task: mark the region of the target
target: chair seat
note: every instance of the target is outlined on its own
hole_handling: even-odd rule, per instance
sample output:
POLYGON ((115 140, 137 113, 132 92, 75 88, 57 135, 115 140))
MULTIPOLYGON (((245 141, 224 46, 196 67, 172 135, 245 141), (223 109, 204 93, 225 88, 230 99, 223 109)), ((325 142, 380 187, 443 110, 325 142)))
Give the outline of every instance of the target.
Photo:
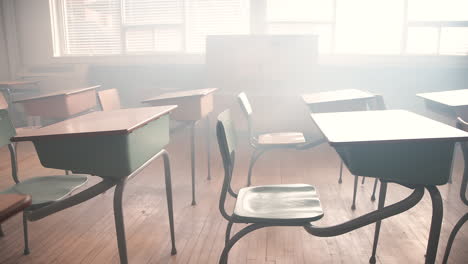
POLYGON ((32 207, 40 207, 52 202, 60 200, 69 195, 73 191, 83 185, 87 182, 87 175, 57 175, 55 176, 48 176, 36 177, 25 180, 1 192, 0 193, 10 193, 26 195, 30 195, 32 198, 32 207))
POLYGON ((303 184, 283 184, 281 185, 267 185, 243 188, 239 192, 236 202, 233 217, 236 222, 259 223, 301 223, 315 221, 323 217, 323 212, 318 195, 314 186, 303 184))
POLYGON ((258 144, 261 145, 293 145, 304 144, 306 141, 304 136, 303 133, 297 132, 282 132, 278 133, 274 133, 262 134, 258 136, 258 144))

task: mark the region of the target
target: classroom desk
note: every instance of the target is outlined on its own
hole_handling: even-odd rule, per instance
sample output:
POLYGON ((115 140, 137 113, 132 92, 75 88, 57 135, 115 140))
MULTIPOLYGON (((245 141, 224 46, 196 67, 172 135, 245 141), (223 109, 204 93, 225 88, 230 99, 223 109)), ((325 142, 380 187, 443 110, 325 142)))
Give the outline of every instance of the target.
MULTIPOLYGON (((403 110, 384 110, 382 111, 367 111, 332 113, 311 114, 312 118, 330 144, 337 152, 353 174, 377 178, 381 181, 381 185, 378 210, 368 214, 368 218, 359 217, 350 221, 354 223, 353 230, 366 224, 377 223, 371 263, 375 263, 375 254, 380 227, 380 221, 388 217, 404 212, 419 202, 424 193, 424 188, 428 190, 431 196, 433 210, 432 219, 426 255, 426 263, 435 263, 442 221, 443 209, 441 196, 436 186, 446 184, 449 178, 455 142, 468 141, 468 133, 419 115, 403 110), (384 207, 387 186, 387 182, 397 183, 414 190, 413 194, 404 200, 390 206, 384 207), (408 201, 408 207, 403 206, 408 201)), ((313 234, 318 232, 312 227, 308 232, 313 234)))
POLYGON ((462 89, 460 90, 454 90, 438 92, 424 93, 417 94, 418 97, 423 98, 428 109, 440 114, 447 116, 455 121, 456 117, 461 117, 468 120, 468 89, 462 89))
POLYGON ((358 111, 367 109, 369 101, 373 100, 376 96, 374 94, 359 90, 355 89, 343 89, 345 90, 328 91, 324 92, 320 92, 305 94, 301 95, 302 99, 309 108, 310 112, 316 113, 333 112, 358 111))
POLYGON ((128 180, 136 175, 154 160, 162 156, 164 161, 164 165, 167 201, 172 243, 172 254, 176 254, 173 217, 171 180, 169 158, 168 154, 164 148, 169 142, 169 113, 174 110, 176 106, 170 106, 138 108, 99 112, 95 112, 70 119, 28 132, 12 138, 13 142, 24 141, 29 141, 33 142, 42 165, 48 168, 70 170, 74 173, 81 173, 95 175, 104 179, 95 185, 74 195, 37 210, 32 211, 28 216, 29 221, 35 221, 53 213, 60 211, 90 199, 115 186, 114 199, 114 213, 119 253, 121 263, 127 263, 127 255, 122 203, 122 198, 125 184, 128 180))
POLYGON ((22 104, 26 113, 31 116, 40 116, 41 118, 45 118, 63 120, 79 114, 96 107, 96 89, 101 86, 93 86, 91 87, 56 91, 44 93, 37 95, 24 97, 13 100, 13 102, 22 104))
MULTIPOLYGON (((423 98, 426 106, 429 109, 433 112, 441 115, 451 120, 455 123, 456 118, 460 117, 466 120, 468 119, 468 89, 463 89, 459 90, 454 90, 438 92, 423 93, 417 94, 418 97, 423 98)), ((448 182, 452 184, 452 172, 448 182)), ((452 170, 453 172, 453 163, 452 165, 452 170)))
MULTIPOLYGON (((27 195, 9 194, 0 194, 0 224, 5 221, 12 216, 22 211, 26 208, 31 205, 32 199, 31 201, 31 196, 27 195)), ((3 236, 3 233, 0 225, 0 236, 3 236)))
POLYGON ((158 96, 147 99, 141 102, 154 106, 169 105, 167 104, 178 105, 178 108, 171 114, 171 118, 178 121, 187 122, 190 126, 191 161, 192 195, 192 205, 196 205, 195 190, 195 126, 198 121, 204 118, 206 119, 206 128, 207 152, 207 160, 208 180, 211 180, 210 163, 210 124, 209 115, 213 110, 213 94, 218 88, 207 88, 205 89, 191 90, 165 93, 158 96))

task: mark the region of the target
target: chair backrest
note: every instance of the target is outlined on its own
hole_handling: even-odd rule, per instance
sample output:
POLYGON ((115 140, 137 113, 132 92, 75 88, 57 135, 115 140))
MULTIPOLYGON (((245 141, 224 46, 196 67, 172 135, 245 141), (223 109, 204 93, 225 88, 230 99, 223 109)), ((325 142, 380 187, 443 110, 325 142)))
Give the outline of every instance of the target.
POLYGON ((121 109, 120 99, 118 91, 114 88, 115 89, 109 89, 101 91, 98 92, 99 103, 100 103, 102 111, 110 111, 114 110, 121 109))
POLYGON ((238 96, 238 101, 243 112, 247 120, 248 124, 248 129, 249 135, 251 139, 253 138, 252 121, 251 114, 252 116, 252 108, 250 103, 245 93, 246 92, 241 92, 238 96))
MULTIPOLYGON (((468 182, 468 142, 461 142, 461 146, 463 154, 464 160, 464 171, 462 180, 461 185, 460 196, 461 200, 466 204, 464 205, 468 205, 468 198, 466 197, 466 193, 468 182)), ((458 128, 467 132, 468 132, 468 122, 459 117, 458 116, 457 123, 457 128, 458 128)))
POLYGON ((237 145, 237 137, 234 124, 233 123, 230 110, 228 109, 219 114, 218 116, 216 129, 218 145, 222 158, 225 175, 224 176, 223 184, 220 197, 220 201, 219 206, 221 213, 225 218, 229 220, 230 216, 226 212, 224 208, 224 204, 226 199, 226 195, 228 191, 234 196, 238 196, 234 193, 233 193, 230 185, 234 166, 235 156, 235 152, 237 145))
POLYGON ((2 92, 0 92, 0 109, 8 109, 8 104, 2 92))
POLYGON ((16 135, 16 131, 14 126, 11 120, 7 109, 0 109, 0 147, 2 147, 11 143, 10 138, 16 135))

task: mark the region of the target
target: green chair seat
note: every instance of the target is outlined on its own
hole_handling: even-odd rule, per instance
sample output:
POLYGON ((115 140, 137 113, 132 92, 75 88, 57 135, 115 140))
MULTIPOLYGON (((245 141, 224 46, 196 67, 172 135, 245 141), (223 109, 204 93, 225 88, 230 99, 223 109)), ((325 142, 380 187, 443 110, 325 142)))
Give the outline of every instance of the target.
POLYGON ((314 186, 303 184, 283 184, 281 185, 267 185, 243 188, 239 192, 236 203, 233 216, 234 222, 265 223, 301 223, 315 221, 323 217, 323 212, 317 192, 314 186))
POLYGON ((307 143, 303 134, 304 133, 298 132, 279 132, 277 133, 271 133, 258 135, 258 138, 257 143, 260 145, 295 145, 307 143))
POLYGON ((40 207, 49 204, 49 203, 63 199, 76 189, 84 185, 87 181, 86 175, 57 175, 53 176, 48 176, 36 177, 22 181, 1 192, 0 193, 11 193, 29 195, 32 197, 32 207, 40 207))

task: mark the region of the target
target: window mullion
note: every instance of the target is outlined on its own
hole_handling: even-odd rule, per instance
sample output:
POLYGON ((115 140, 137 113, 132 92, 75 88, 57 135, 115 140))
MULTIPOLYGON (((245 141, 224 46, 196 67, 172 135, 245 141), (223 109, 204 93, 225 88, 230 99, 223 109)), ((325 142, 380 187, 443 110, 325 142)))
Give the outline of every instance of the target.
POLYGON ((182 15, 183 13, 182 20, 183 18, 181 30, 182 39, 182 43, 181 48, 182 46, 182 52, 186 52, 188 49, 187 45, 188 33, 188 29, 187 31, 188 25, 187 21, 188 19, 188 10, 187 5, 188 0, 182 0, 182 15))
POLYGON ((125 23, 126 25, 125 16, 125 10, 124 1, 126 0, 121 0, 120 3, 120 27, 121 45, 121 54, 127 54, 126 36, 126 32, 125 23))

